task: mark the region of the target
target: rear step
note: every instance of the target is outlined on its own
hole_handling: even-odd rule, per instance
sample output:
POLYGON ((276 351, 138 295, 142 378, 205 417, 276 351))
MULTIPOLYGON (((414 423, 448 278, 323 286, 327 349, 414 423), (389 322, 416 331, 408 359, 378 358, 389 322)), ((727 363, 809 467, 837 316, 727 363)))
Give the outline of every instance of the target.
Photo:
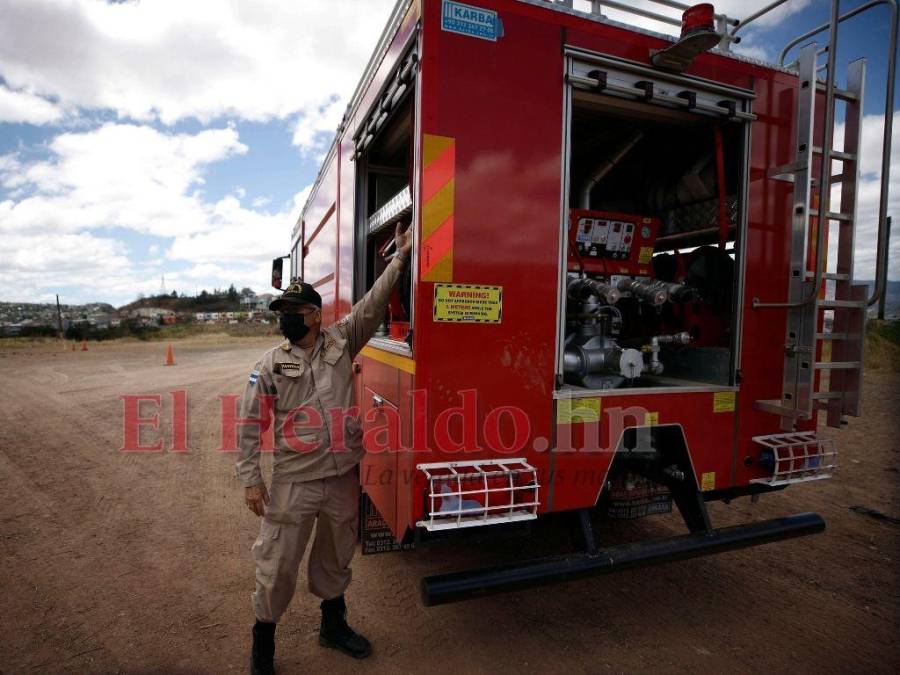
POLYGON ((504 565, 425 577, 421 582, 422 601, 425 606, 433 606, 510 591, 540 586, 625 570, 637 567, 689 559, 824 532, 826 522, 816 513, 803 513, 751 524, 742 525, 641 543, 624 544, 587 553, 538 559, 504 565))
POLYGON ((775 414, 785 418, 806 420, 811 418, 811 414, 803 410, 783 405, 781 401, 777 399, 770 399, 766 400, 759 400, 755 401, 755 407, 761 411, 775 414))

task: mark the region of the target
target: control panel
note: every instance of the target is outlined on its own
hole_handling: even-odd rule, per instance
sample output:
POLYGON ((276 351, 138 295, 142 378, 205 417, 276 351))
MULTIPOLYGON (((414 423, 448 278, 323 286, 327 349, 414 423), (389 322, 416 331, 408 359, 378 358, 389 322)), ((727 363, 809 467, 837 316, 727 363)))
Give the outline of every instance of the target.
POLYGON ((617 213, 581 210, 572 210, 570 214, 568 267, 570 271, 580 271, 607 276, 615 274, 634 275, 647 275, 650 271, 650 266, 660 222, 655 218, 617 213))

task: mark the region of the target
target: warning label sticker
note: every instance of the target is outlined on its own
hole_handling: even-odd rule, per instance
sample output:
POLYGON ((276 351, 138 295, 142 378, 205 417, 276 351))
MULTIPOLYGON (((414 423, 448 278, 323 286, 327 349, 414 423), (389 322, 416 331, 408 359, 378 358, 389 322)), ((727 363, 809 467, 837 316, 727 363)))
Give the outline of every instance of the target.
POLYGON ((439 322, 480 323, 502 323, 502 303, 503 287, 497 286, 464 285, 458 284, 443 284, 439 283, 434 286, 433 320, 439 322))
POLYGON ((710 491, 715 489, 716 477, 715 472, 706 472, 702 474, 701 481, 701 491, 710 491))
POLYGON ((727 392, 717 392, 714 394, 713 409, 714 413, 733 412, 736 406, 736 394, 732 391, 727 392))
POLYGON ((645 247, 641 247, 639 257, 639 264, 648 264, 652 259, 654 251, 654 247, 643 246, 645 247))
POLYGON ((600 421, 601 405, 601 398, 579 398, 577 399, 559 399, 557 402, 557 424, 564 425, 576 423, 595 423, 600 421))
POLYGON ((650 426, 659 425, 659 412, 646 412, 645 415, 645 425, 650 426))

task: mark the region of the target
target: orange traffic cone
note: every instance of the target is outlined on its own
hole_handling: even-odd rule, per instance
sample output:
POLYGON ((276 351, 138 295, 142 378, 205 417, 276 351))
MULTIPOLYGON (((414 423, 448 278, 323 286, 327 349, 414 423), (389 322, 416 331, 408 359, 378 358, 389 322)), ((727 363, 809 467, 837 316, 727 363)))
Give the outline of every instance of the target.
POLYGON ((81 351, 88 351, 87 341, 88 340, 84 339, 82 341, 81 351))
POLYGON ((166 360, 165 366, 171 366, 175 365, 175 361, 174 356, 172 345, 168 345, 167 349, 166 360))

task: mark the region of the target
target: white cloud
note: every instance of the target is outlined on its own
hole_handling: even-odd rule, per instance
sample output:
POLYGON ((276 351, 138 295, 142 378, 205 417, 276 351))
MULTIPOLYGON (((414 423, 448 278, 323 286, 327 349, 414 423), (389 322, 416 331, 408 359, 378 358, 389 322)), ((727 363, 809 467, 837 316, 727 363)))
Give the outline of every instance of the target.
POLYGON ((57 231, 79 231, 86 228, 121 227, 159 236, 168 236, 205 230, 213 226, 213 214, 195 191, 203 186, 203 171, 208 164, 248 151, 233 128, 209 129, 195 135, 162 133, 148 126, 107 124, 97 129, 81 133, 65 133, 55 137, 48 145, 51 156, 47 159, 24 164, 13 156, 0 163, 0 184, 25 192, 21 198, 0 203, 0 232, 57 231))
POLYGON ((332 101, 325 105, 300 117, 294 126, 292 142, 304 152, 309 155, 315 154, 321 161, 330 141, 342 118, 345 108, 345 101, 339 97, 335 97, 332 101))
POLYGON ((93 109, 110 109, 133 119, 158 118, 167 124, 192 116, 204 121, 224 115, 251 120, 284 119, 296 114, 317 116, 321 108, 330 106, 335 95, 349 97, 392 9, 394 0, 259 0, 227 3, 216 0, 159 0, 111 4, 92 0, 0 0, 0 73, 10 87, 57 99, 62 105, 93 109))
POLYGON ((62 111, 54 104, 40 97, 24 91, 13 91, 0 84, 0 123, 25 123, 37 125, 41 125, 59 121, 63 116, 62 111))
POLYGON ((215 288, 226 288, 232 284, 239 289, 248 287, 258 292, 272 292, 268 282, 270 275, 270 260, 249 260, 244 263, 237 264, 231 263, 224 267, 218 265, 207 263, 196 265, 183 272, 181 276, 188 282, 200 288, 204 288, 211 291, 215 288))
MULTIPOLYGON (((0 297, 7 299, 39 301, 47 295, 49 290, 77 286, 93 289, 106 288, 115 292, 115 281, 128 274, 131 268, 124 245, 114 239, 99 237, 86 233, 61 235, 46 233, 42 234, 6 234, 0 238, 0 297)), ((99 294, 95 297, 108 298, 108 293, 99 294)), ((132 295, 135 291, 129 288, 128 293, 132 295)))
POLYGON ((48 158, 29 162, 14 154, 0 156, 0 184, 13 192, 0 206, 0 297, 19 300, 42 298, 50 287, 80 287, 85 301, 100 298, 126 302, 139 293, 157 293, 159 272, 166 271, 168 287, 189 292, 176 284, 180 276, 160 268, 160 261, 170 267, 186 261, 195 265, 183 278, 202 287, 236 283, 264 290, 268 260, 287 251, 290 228, 308 192, 308 188, 289 201, 279 213, 263 213, 241 206, 242 189, 217 201, 207 201, 202 190, 208 165, 248 151, 233 128, 208 129, 195 134, 174 134, 132 124, 108 124, 92 131, 60 134, 47 143, 48 158), (162 262, 158 257, 136 264, 129 260, 127 246, 102 234, 108 228, 120 228, 164 238, 166 245, 152 244, 146 250, 151 256, 166 255, 162 262))
POLYGON ((177 235, 167 254, 171 260, 183 260, 201 263, 238 262, 284 255, 289 245, 289 237, 292 221, 289 212, 272 215, 246 210, 234 197, 227 197, 214 204, 210 211, 210 219, 216 224, 202 232, 177 235))
POLYGON ((197 279, 204 280, 215 277, 222 277, 226 272, 226 270, 220 266, 212 263, 202 263, 204 264, 195 265, 183 273, 184 276, 190 279, 197 280, 197 279))

